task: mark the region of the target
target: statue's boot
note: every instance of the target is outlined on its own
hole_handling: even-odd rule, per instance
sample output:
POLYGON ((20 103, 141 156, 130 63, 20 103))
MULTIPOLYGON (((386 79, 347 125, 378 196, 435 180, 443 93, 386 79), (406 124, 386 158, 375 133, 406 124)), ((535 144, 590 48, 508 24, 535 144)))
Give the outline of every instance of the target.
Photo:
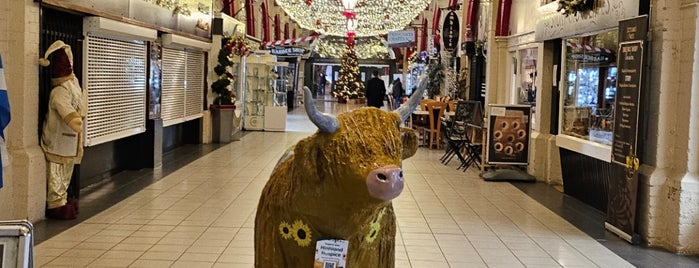
POLYGON ((75 213, 76 215, 79 214, 79 204, 78 199, 69 199, 68 202, 68 204, 74 207, 75 213))
POLYGON ((73 206, 68 203, 69 204, 67 204, 63 206, 47 210, 47 217, 52 219, 65 220, 72 220, 76 218, 76 214, 75 209, 73 206))

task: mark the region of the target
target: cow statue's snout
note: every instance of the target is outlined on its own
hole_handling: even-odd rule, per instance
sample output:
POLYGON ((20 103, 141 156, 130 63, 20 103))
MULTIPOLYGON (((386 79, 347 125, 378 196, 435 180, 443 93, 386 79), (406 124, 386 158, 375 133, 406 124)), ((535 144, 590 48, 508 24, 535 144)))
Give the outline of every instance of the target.
POLYGON ((380 200, 387 201, 396 198, 402 191, 404 187, 403 171, 398 165, 389 165, 372 170, 369 174, 366 179, 367 188, 370 196, 380 200))

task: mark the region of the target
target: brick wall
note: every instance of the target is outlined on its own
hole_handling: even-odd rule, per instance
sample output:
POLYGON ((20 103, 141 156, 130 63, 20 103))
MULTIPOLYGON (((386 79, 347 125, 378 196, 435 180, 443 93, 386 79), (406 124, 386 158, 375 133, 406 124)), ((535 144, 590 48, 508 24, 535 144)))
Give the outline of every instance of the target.
POLYGON ((679 253, 699 253, 699 226, 695 225, 698 212, 697 174, 687 174, 690 145, 688 141, 691 104, 691 95, 693 84, 699 83, 699 77, 693 69, 697 12, 696 3, 682 3, 667 1, 653 1, 651 20, 652 37, 650 63, 651 68, 650 75, 651 79, 649 100, 650 104, 645 112, 648 117, 647 131, 642 138, 647 147, 643 155, 643 162, 650 167, 649 178, 641 182, 641 192, 647 193, 642 199, 639 231, 651 246, 661 247, 679 253))

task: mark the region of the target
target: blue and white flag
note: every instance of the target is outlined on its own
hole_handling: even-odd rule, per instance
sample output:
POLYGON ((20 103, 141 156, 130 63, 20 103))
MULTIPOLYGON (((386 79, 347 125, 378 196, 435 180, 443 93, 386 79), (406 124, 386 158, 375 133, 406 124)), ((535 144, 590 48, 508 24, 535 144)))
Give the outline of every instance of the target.
MULTIPOLYGON (((2 61, 2 57, 0 54, 0 138, 2 138, 2 147, 5 147, 5 143, 4 130, 10 122, 10 108, 4 72, 2 61)), ((2 167, 6 166, 5 160, 1 162, 3 162, 0 166, 0 189, 3 185, 2 167)), ((8 159, 7 152, 6 148, 1 148, 1 153, 2 151, 5 155, 0 155, 0 159, 8 159)))

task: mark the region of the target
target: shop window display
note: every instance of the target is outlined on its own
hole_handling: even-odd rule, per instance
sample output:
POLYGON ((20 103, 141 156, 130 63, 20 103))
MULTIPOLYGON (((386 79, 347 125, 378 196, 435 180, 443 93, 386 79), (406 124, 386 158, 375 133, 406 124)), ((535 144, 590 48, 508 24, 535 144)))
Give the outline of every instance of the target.
POLYGON ((565 77, 563 100, 562 123, 561 130, 562 134, 568 135, 611 146, 612 140, 612 129, 614 118, 614 111, 616 84, 617 69, 616 65, 617 31, 614 30, 596 35, 566 39, 565 44, 566 48, 565 77))
POLYGON ((520 82, 518 86, 517 99, 517 103, 520 104, 531 105, 531 109, 532 129, 538 129, 538 125, 536 121, 536 91, 537 93, 536 83, 538 75, 537 66, 537 62, 538 48, 530 48, 528 49, 524 49, 519 51, 520 70, 518 74, 520 82))

